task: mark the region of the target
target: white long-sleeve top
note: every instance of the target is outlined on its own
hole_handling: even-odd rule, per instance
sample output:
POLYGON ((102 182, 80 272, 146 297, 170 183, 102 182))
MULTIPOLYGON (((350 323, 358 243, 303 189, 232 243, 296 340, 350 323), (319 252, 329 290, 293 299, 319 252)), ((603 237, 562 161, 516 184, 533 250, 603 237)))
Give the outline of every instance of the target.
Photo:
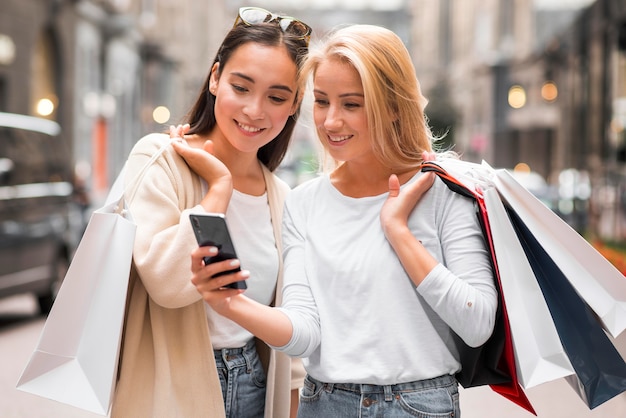
MULTIPOLYGON (((276 348, 294 356, 302 357, 307 373, 321 381, 335 383, 343 382, 385 385, 421 380, 458 372, 461 367, 451 333, 456 332, 469 346, 478 346, 487 340, 493 330, 497 298, 490 261, 473 201, 451 191, 438 179, 416 206, 409 218, 409 227, 413 233, 439 262, 416 289, 383 233, 379 216, 388 193, 371 197, 353 198, 343 195, 332 185, 328 176, 324 175, 297 186, 287 198, 283 222, 284 262, 283 310, 293 323, 293 337, 287 345, 276 348)), ((414 181, 423 173, 417 173, 410 181, 414 181)))

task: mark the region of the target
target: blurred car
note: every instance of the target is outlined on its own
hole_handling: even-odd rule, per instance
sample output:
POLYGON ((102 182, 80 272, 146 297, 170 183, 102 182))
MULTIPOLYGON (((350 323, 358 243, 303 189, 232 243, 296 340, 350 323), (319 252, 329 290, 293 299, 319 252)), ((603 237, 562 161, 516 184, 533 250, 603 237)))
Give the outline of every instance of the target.
POLYGON ((61 282, 68 268, 72 252, 72 243, 76 242, 71 221, 72 212, 73 170, 72 155, 60 136, 61 128, 56 122, 30 116, 0 112, 0 298, 30 292, 36 296, 42 314, 47 314, 51 308, 61 282))

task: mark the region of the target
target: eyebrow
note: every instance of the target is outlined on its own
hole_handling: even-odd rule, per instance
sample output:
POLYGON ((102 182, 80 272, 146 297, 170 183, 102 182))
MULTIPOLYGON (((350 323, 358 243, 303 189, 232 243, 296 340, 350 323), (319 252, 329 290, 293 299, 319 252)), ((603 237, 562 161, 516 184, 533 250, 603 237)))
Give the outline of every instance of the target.
MULTIPOLYGON (((339 95, 340 98, 351 97, 359 97, 364 98, 364 94, 355 92, 350 92, 348 93, 344 93, 339 95)), ((322 94, 323 95, 328 96, 328 94, 323 91, 318 89, 314 89, 314 93, 322 94)))
MULTIPOLYGON (((245 74, 238 72, 232 72, 231 75, 241 78, 248 81, 255 84, 255 80, 251 77, 245 74)), ((275 89, 284 90, 290 93, 293 93, 292 89, 289 86, 285 85, 278 84, 276 85, 272 85, 271 84, 270 89, 275 89)))

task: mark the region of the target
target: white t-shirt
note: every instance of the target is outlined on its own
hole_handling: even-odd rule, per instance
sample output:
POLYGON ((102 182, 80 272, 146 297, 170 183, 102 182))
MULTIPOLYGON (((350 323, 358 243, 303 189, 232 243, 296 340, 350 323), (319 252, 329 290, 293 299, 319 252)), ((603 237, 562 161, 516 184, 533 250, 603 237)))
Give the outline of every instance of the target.
MULTIPOLYGON (((416 290, 382 231, 379 215, 388 193, 373 197, 353 198, 342 195, 325 175, 296 187, 287 198, 283 220, 284 281, 282 310, 289 316, 294 328, 293 338, 285 347, 275 347, 290 355, 302 357, 307 372, 319 381, 386 385, 420 380, 457 372, 461 368, 451 334, 451 327, 469 344, 478 345, 487 339, 493 328, 497 299, 490 263, 473 201, 450 191, 439 179, 423 197, 409 217, 409 228, 440 263, 429 274, 416 290)), ((423 174, 417 173, 411 181, 423 174)))
MULTIPOLYGON (((225 215, 227 223, 237 255, 241 263, 241 268, 250 271, 250 276, 246 281, 248 287, 245 291, 245 295, 261 303, 268 305, 272 302, 277 281, 279 264, 279 256, 272 226, 267 194, 260 196, 248 195, 233 189, 233 194, 225 215)), ((216 313, 205 303, 209 325, 209 329, 214 349, 242 347, 252 338, 252 334, 234 322, 216 313)))

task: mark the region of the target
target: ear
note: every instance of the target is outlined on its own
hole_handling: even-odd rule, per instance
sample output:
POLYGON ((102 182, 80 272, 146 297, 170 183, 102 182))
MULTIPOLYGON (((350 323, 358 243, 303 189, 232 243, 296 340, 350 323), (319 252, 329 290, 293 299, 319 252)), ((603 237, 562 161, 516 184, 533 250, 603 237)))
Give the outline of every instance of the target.
POLYGON ((218 79, 219 62, 218 62, 213 65, 211 71, 209 83, 209 90, 214 96, 217 90, 219 78, 218 79))

